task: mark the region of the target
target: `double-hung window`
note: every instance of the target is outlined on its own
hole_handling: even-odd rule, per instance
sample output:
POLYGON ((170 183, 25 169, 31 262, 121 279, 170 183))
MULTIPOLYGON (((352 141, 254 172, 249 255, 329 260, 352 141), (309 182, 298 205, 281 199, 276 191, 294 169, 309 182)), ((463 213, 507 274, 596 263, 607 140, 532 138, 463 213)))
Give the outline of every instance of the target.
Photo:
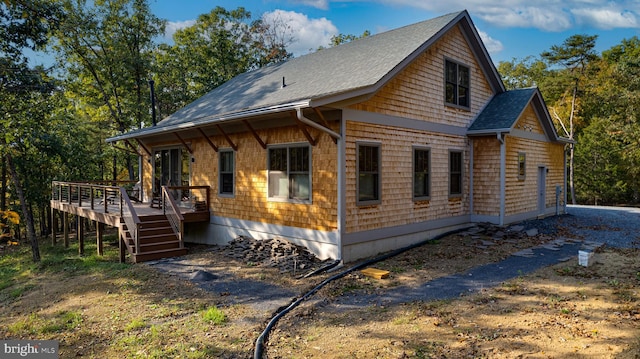
POLYGON ((360 205, 375 204, 380 202, 381 195, 380 192, 380 145, 374 144, 359 143, 357 146, 357 193, 358 191, 357 203, 360 205))
POLYGON ((426 148, 414 148, 413 153, 413 196, 414 200, 422 200, 429 199, 430 195, 430 150, 426 148))
POLYGON ((470 72, 468 67, 449 60, 445 60, 445 102, 449 105, 460 106, 458 107, 469 108, 470 98, 469 90, 470 82, 470 72))
POLYGON ((463 157, 461 151, 449 151, 449 197, 458 197, 462 195, 463 181, 463 157))
POLYGON ((292 146, 275 147, 269 148, 268 155, 268 195, 269 199, 299 201, 309 201, 311 198, 311 159, 309 146, 299 145, 290 145, 292 146))
POLYGON ((219 194, 226 195, 234 195, 234 183, 235 153, 231 150, 220 150, 219 155, 219 194))

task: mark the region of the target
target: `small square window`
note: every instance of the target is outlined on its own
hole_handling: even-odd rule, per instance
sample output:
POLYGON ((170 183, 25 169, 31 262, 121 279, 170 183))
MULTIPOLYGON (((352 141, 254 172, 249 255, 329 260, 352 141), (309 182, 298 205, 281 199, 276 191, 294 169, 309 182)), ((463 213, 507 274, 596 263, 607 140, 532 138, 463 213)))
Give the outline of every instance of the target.
POLYGON ((526 154, 521 152, 522 153, 518 153, 518 179, 523 181, 526 177, 526 154))
POLYGON ((270 199, 290 201, 309 201, 311 198, 311 165, 310 150, 309 146, 304 146, 297 145, 291 146, 270 148, 268 152, 268 196, 270 199))

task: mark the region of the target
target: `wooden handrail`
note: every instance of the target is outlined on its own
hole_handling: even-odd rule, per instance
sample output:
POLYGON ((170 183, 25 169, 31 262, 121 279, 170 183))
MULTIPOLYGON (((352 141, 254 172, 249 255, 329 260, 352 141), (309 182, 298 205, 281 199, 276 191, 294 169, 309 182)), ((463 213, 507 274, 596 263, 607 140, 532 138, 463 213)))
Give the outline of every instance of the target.
POLYGON ((127 230, 133 239, 136 251, 136 253, 140 253, 140 249, 139 232, 141 222, 129 197, 126 191, 123 187, 119 187, 120 195, 120 207, 121 217, 125 222, 127 226, 127 230))
POLYGON ((169 192, 170 187, 166 186, 162 186, 162 204, 163 212, 169 221, 174 232, 177 236, 179 241, 179 247, 182 248, 184 247, 183 235, 184 217, 181 212, 173 197, 169 192), (167 209, 169 206, 169 213, 167 213, 167 209))

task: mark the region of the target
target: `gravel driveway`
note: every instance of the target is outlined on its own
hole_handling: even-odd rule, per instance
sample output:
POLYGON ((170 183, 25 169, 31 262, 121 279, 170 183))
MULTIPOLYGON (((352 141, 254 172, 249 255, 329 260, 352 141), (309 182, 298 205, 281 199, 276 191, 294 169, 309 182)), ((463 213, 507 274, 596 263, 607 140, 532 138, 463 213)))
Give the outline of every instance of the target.
POLYGON ((557 237, 552 243, 530 249, 514 254, 502 261, 474 268, 464 273, 444 277, 433 280, 416 287, 402 286, 373 294, 353 293, 340 297, 333 304, 338 308, 347 309, 375 304, 380 305, 398 304, 417 301, 449 299, 479 291, 483 289, 496 286, 505 281, 534 271, 543 267, 567 261, 577 261, 578 251, 582 249, 593 249, 604 245, 619 248, 640 247, 640 209, 633 208, 584 206, 568 206, 568 215, 524 222, 525 228, 534 228, 543 233, 555 235, 562 229, 564 233, 571 233, 566 237, 557 237))

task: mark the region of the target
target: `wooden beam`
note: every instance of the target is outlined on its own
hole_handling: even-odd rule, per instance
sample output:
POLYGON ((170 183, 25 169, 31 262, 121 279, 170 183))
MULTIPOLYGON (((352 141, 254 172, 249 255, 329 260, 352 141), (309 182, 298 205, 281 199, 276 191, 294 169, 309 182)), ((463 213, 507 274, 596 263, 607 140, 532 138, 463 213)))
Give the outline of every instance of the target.
POLYGON ((112 147, 119 150, 127 152, 132 153, 139 155, 139 153, 128 148, 124 147, 122 147, 112 144, 112 147))
POLYGON ((136 139, 137 143, 142 147, 149 156, 153 156, 152 155, 149 149, 137 138, 136 139))
MULTIPOLYGON (((313 108, 313 109, 316 114, 320 119, 322 123, 325 127, 330 128, 329 124, 328 123, 323 115, 320 110, 316 107, 313 108)), ((336 138, 332 136, 331 137, 335 144, 337 144, 337 138, 336 138)))
POLYGON ((256 139, 263 149, 266 149, 267 147, 266 143, 260 138, 258 134, 255 130, 250 124, 247 120, 243 120, 243 122, 253 135, 255 139, 256 139))
POLYGON ((297 117, 296 113, 294 112, 290 112, 291 115, 294 120, 300 129, 303 133, 307 140, 312 146, 316 146, 316 140, 313 139, 313 138, 307 129, 304 123, 301 122, 297 117))
POLYGON ((198 129, 201 134, 206 140, 208 143, 212 148, 215 152, 218 152, 218 148, 205 133, 202 129, 198 127, 197 129, 198 129))
POLYGON ((192 156, 193 154, 193 150, 191 148, 177 132, 174 132, 174 134, 188 151, 192 156))
POLYGON ((233 149, 235 151, 239 150, 238 149, 237 145, 233 143, 233 142, 230 138, 224 131, 220 125, 216 124, 217 129, 222 133, 228 143, 233 149))
POLYGON ((139 156, 141 156, 141 154, 135 146, 127 139, 124 140, 127 145, 139 156))
POLYGON ((104 227, 104 223, 96 221, 97 251, 98 256, 102 256, 104 252, 103 249, 103 239, 104 227))

